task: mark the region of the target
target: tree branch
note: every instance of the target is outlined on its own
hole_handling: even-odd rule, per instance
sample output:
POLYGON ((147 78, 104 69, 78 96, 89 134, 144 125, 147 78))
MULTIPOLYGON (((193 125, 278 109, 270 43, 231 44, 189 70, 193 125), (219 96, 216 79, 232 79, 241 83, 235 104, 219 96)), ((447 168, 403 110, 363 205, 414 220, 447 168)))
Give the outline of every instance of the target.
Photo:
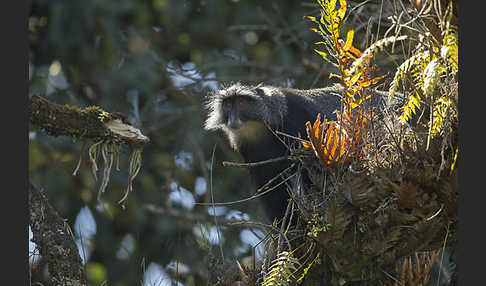
POLYGON ((133 127, 125 120, 124 116, 118 113, 109 113, 96 106, 91 106, 81 109, 67 105, 62 105, 51 102, 37 95, 34 95, 29 98, 28 111, 30 123, 44 129, 49 135, 56 136, 65 135, 77 138, 83 138, 92 139, 96 141, 103 140, 109 140, 133 146, 134 145, 139 146, 149 142, 149 138, 143 135, 139 129, 133 127))
POLYGON ((85 285, 86 281, 82 261, 79 255, 79 252, 69 228, 68 224, 61 218, 43 195, 29 181, 29 193, 28 197, 29 205, 29 222, 33 235, 32 241, 36 243, 39 248, 40 255, 46 259, 48 266, 51 282, 55 285, 85 285))

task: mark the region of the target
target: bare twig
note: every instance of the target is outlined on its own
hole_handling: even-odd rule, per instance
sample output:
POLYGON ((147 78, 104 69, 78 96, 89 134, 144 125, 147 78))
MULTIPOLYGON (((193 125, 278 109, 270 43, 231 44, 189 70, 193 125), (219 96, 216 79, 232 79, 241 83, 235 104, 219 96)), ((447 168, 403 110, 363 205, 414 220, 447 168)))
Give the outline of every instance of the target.
POLYGON ((215 144, 212 151, 211 161, 210 178, 210 190, 209 188, 211 199, 211 203, 213 207, 213 216, 215 225, 217 230, 217 234, 219 245, 221 257, 222 261, 224 261, 224 256, 223 252, 222 243, 220 236, 220 228, 219 228, 216 214, 216 210, 214 206, 214 200, 213 187, 212 178, 213 172, 214 158, 216 147, 218 145, 215 144))
POLYGON ((261 161, 257 162, 240 163, 236 162, 223 161, 222 164, 224 166, 243 167, 252 167, 259 166, 271 163, 279 162, 281 161, 295 159, 295 157, 293 156, 281 156, 283 157, 279 157, 261 161))

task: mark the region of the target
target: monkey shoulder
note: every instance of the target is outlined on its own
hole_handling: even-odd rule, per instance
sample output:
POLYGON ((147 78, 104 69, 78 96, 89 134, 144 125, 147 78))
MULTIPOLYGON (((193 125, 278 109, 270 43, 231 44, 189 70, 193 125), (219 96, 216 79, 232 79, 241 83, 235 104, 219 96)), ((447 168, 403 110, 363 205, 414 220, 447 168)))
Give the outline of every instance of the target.
POLYGON ((312 122, 315 120, 318 113, 331 120, 335 119, 333 111, 340 108, 340 97, 336 94, 340 89, 330 88, 303 90, 285 88, 281 90, 285 97, 287 106, 287 113, 283 124, 285 131, 295 136, 305 136, 305 123, 309 121, 312 122))

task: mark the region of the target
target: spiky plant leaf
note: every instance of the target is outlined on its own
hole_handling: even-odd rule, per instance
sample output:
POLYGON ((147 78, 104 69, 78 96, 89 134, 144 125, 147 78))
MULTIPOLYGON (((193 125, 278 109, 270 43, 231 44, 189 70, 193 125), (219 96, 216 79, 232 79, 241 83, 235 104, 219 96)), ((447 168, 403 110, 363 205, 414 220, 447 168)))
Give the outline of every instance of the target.
POLYGON ((431 129, 430 134, 431 138, 433 138, 439 134, 443 128, 443 122, 446 117, 447 112, 447 108, 449 107, 451 103, 450 99, 449 99, 444 96, 443 96, 439 98, 438 98, 435 103, 433 109, 433 114, 431 124, 431 129))
POLYGON ((292 282, 296 280, 295 274, 297 270, 301 266, 297 258, 293 257, 292 252, 283 251, 278 254, 277 258, 273 261, 269 272, 266 274, 262 283, 262 286, 282 286, 293 285, 292 282))
POLYGON ((444 69, 441 62, 440 63, 440 58, 434 58, 433 60, 429 62, 423 72, 422 79, 423 77, 423 83, 422 87, 423 93, 426 98, 432 95, 433 91, 434 91, 437 84, 440 76, 444 70, 444 69))
POLYGON ((416 91, 415 90, 415 95, 411 94, 409 97, 408 102, 405 106, 402 107, 402 111, 403 111, 400 117, 400 120, 401 124, 405 124, 407 121, 411 119, 412 115, 416 113, 416 108, 420 109, 421 105, 420 104, 420 99, 421 101, 420 94, 416 91))
POLYGON ((407 39, 407 36, 401 36, 397 37, 395 36, 391 36, 377 41, 365 50, 359 58, 354 62, 349 70, 348 74, 352 76, 357 73, 362 72, 365 67, 369 65, 369 60, 375 55, 377 51, 382 50, 386 46, 391 43, 398 41, 407 39))
POLYGON ((406 60, 398 67, 396 71, 388 92, 388 100, 390 101, 391 99, 395 94, 398 89, 400 81, 404 79, 405 77, 410 71, 414 65, 416 65, 424 58, 425 54, 423 52, 415 54, 406 60))

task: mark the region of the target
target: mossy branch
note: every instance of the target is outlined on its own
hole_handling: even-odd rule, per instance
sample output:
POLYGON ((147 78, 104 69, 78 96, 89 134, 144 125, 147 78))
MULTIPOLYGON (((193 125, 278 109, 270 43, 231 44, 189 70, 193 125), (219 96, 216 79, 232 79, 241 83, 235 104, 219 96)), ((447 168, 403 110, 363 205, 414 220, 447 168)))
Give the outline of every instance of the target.
POLYGON ((38 189, 29 182, 28 190, 29 214, 29 222, 33 235, 32 241, 36 243, 40 254, 47 262, 49 270, 49 275, 52 285, 86 285, 86 280, 84 270, 84 266, 80 257, 78 249, 68 225, 57 213, 38 189))
MULTIPOLYGON (((53 103, 37 95, 33 95, 29 99, 28 111, 30 123, 43 129, 48 135, 55 136, 65 135, 81 139, 90 139, 95 141, 89 149, 89 155, 92 166, 93 177, 97 179, 98 164, 96 163, 100 156, 104 163, 102 182, 101 182, 98 195, 99 201, 108 184, 113 163, 116 162, 116 166, 117 170, 120 150, 122 144, 132 147, 132 151, 130 159, 129 175, 127 187, 123 196, 118 202, 123 205, 132 189, 132 182, 141 168, 141 150, 143 145, 149 142, 149 138, 143 135, 139 129, 135 128, 126 122, 123 115, 116 113, 109 113, 96 106, 91 106, 81 109, 72 106, 53 103)), ((79 163, 72 175, 76 175, 80 162, 79 163)))
POLYGON ((37 95, 34 95, 29 98, 28 109, 29 123, 45 130, 47 134, 54 136, 66 135, 75 138, 91 139, 95 141, 109 141, 126 144, 132 146, 140 146, 149 142, 149 138, 143 135, 139 129, 133 127, 125 121, 123 115, 116 113, 109 113, 96 106, 90 106, 83 109, 67 105, 62 105, 54 103, 37 95))

